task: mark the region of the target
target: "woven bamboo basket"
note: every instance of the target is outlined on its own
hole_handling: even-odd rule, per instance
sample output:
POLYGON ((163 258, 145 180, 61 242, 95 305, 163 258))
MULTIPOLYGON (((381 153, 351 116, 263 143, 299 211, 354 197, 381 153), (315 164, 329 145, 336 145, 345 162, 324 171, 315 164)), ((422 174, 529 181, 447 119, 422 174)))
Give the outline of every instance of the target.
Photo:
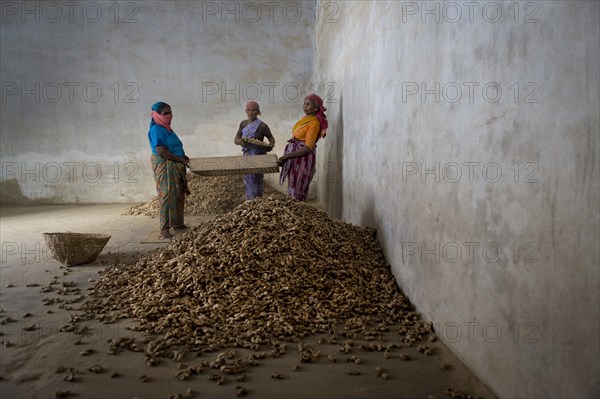
POLYGON ((64 233, 43 233, 44 238, 53 258, 68 266, 85 264, 94 261, 106 245, 111 236, 103 234, 79 233, 68 232, 64 233))
POLYGON ((274 147, 273 146, 266 142, 261 141, 256 139, 250 139, 243 137, 242 136, 242 141, 248 144, 257 145, 255 146, 263 147, 266 149, 271 149, 274 147))
POLYGON ((203 158, 194 158, 190 159, 190 168, 191 172, 205 176, 241 175, 242 174, 272 173, 279 173, 279 163, 276 155, 272 154, 270 155, 238 156, 215 157, 203 158))
POLYGON ((233 175, 256 174, 275 173, 279 172, 279 167, 271 167, 261 168, 257 167, 255 168, 231 169, 223 170, 225 169, 210 170, 196 171, 192 172, 203 176, 220 176, 233 175))

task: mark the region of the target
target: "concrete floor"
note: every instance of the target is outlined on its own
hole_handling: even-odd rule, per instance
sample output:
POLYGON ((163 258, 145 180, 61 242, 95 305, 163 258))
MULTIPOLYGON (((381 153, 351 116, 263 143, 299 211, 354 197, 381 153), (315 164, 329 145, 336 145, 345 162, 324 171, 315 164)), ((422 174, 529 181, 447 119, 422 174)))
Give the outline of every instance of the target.
MULTIPOLYGON (((0 326, 2 345, 0 349, 0 398, 54 398, 54 392, 69 390, 75 398, 163 398, 192 389, 197 398, 230 398, 236 395, 234 378, 219 386, 208 378, 208 371, 181 382, 175 377, 178 371, 175 361, 164 360, 156 367, 147 367, 143 353, 123 352, 117 355, 107 355, 107 339, 137 335, 126 328, 132 321, 107 325, 92 321, 85 322, 90 333, 83 337, 84 345, 75 345, 74 341, 81 337, 71 332, 59 332, 60 327, 69 321, 69 316, 76 313, 80 303, 73 304, 74 310, 61 310, 58 304, 45 306, 41 299, 57 296, 40 292, 40 286, 45 285, 56 275, 60 281, 73 281, 83 294, 99 271, 118 259, 128 258, 169 244, 139 244, 157 228, 158 220, 140 216, 121 216, 128 204, 110 205, 68 205, 1 207, 0 228, 2 251, 0 269, 0 326), (104 233, 113 236, 94 264, 67 268, 48 256, 42 233, 66 231, 104 233), (54 372, 60 366, 81 371, 75 382, 64 381, 65 374, 54 372), (99 365, 109 371, 97 375, 87 370, 94 365, 99 365), (90 356, 80 356, 80 352, 88 347, 98 351, 90 356), (151 376, 151 382, 140 382, 140 375, 151 376), (121 378, 111 379, 109 374, 116 371, 121 374, 121 378), (27 331, 32 324, 36 326, 32 331, 27 331), (7 323, 9 317, 16 321, 7 323)), ((387 361, 381 352, 353 352, 346 355, 338 351, 339 345, 317 344, 317 336, 304 340, 323 354, 316 364, 302 364, 299 372, 291 369, 299 360, 296 344, 288 343, 288 353, 283 357, 261 361, 260 365, 248 370, 246 382, 239 384, 247 388, 249 398, 426 398, 431 395, 438 398, 445 398, 444 390, 450 388, 476 396, 490 398, 495 397, 440 341, 434 342, 434 356, 424 356, 412 348, 397 349, 387 361), (340 360, 355 354, 363 360, 362 364, 356 365, 340 360), (390 377, 387 381, 375 375, 376 366, 384 368, 390 377), (286 377, 280 381, 269 377, 276 370, 286 377), (405 361, 399 359, 399 352, 412 355, 413 360, 405 361), (441 371, 440 363, 451 364, 451 370, 441 371), (339 359, 335 364, 327 361, 328 353, 339 359), (346 370, 359 370, 362 375, 347 375, 346 370)), ((198 358, 189 356, 182 361, 186 365, 192 365, 204 359, 212 359, 217 353, 198 358)), ((397 334, 390 332, 386 334, 386 343, 400 342, 397 334)), ((201 219, 188 219, 187 224, 201 223, 201 219)))

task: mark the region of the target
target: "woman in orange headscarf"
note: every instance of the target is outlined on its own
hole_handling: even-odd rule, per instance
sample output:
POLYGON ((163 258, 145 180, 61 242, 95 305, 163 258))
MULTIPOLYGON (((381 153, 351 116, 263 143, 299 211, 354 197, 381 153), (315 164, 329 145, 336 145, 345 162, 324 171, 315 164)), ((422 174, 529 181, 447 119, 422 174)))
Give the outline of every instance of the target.
POLYGON ((288 142, 283 155, 279 159, 283 164, 280 176, 280 184, 283 184, 286 179, 288 180, 288 195, 293 198, 299 201, 305 201, 307 197, 310 184, 315 173, 316 157, 316 144, 318 140, 326 135, 328 124, 325 114, 326 109, 323 104, 323 100, 317 94, 311 94, 305 98, 303 107, 305 115, 295 125, 292 130, 292 137, 288 142))

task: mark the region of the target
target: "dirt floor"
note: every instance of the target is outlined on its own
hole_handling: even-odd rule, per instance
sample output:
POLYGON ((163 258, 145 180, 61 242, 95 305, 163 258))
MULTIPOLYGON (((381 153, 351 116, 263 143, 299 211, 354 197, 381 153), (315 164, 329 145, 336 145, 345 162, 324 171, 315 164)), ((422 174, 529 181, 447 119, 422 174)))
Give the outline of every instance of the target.
MULTIPOLYGON (((140 336, 127 328, 133 321, 125 319, 115 325, 86 320, 87 331, 83 334, 59 331, 78 311, 81 301, 46 305, 41 301, 49 297, 56 297, 56 293, 44 293, 39 290, 56 277, 59 283, 73 282, 83 296, 100 271, 119 259, 130 258, 169 244, 153 242, 158 226, 157 220, 141 216, 121 216, 129 204, 111 205, 36 205, 0 208, 1 259, 0 268, 0 392, 0 398, 53 398, 58 391, 69 392, 68 398, 166 398, 192 390, 192 398, 237 398, 238 386, 244 386, 249 398, 405 398, 452 397, 448 389, 481 398, 494 398, 493 394, 439 341, 428 344, 434 348, 432 356, 425 356, 413 347, 403 346, 391 352, 386 360, 382 351, 356 351, 346 354, 339 351, 340 345, 318 343, 319 336, 306 338, 304 342, 322 352, 317 363, 300 363, 297 344, 288 342, 285 356, 262 360, 259 366, 248 369, 245 382, 236 382, 233 376, 220 385, 209 379, 210 369, 181 382, 176 376, 179 370, 175 361, 163 358, 157 366, 147 367, 143 352, 124 351, 111 355, 107 353, 109 339, 140 336), (64 231, 105 233, 113 236, 95 263, 67 268, 49 257, 42 233, 64 231), (360 365, 344 360, 354 355, 361 359, 360 365), (389 379, 377 375, 376 367, 381 367, 389 379), (411 356, 411 360, 401 360, 400 353, 411 356), (283 379, 272 378, 273 372, 279 372, 283 379), (94 349, 88 356, 80 355, 87 349, 94 349), (336 362, 328 361, 329 354, 336 358, 336 362), (148 377, 146 382, 140 381, 142 376, 148 377), (441 364, 450 365, 442 371, 441 364), (298 363, 301 369, 293 370, 298 363)), ((215 358, 218 352, 197 357, 189 355, 181 361, 180 368, 215 358)), ((393 328, 384 334, 386 343, 400 342, 393 328)), ((201 224, 205 218, 187 219, 189 225, 201 224)), ((76 298, 75 293, 64 298, 76 298)))

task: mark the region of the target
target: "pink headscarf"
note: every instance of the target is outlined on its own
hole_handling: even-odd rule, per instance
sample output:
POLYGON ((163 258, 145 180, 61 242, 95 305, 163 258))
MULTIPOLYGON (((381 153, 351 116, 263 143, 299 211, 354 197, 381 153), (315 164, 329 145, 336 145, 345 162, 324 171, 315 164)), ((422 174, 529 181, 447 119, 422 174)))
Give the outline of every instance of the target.
POLYGON ((260 107, 257 101, 250 100, 246 102, 246 109, 248 109, 248 107, 254 105, 258 110, 258 115, 261 115, 260 107))
POLYGON ((172 131, 171 124, 172 119, 173 115, 162 115, 155 111, 152 111, 151 114, 152 118, 156 124, 157 124, 165 128, 170 131, 172 131))
POLYGON ((318 110, 317 111, 316 116, 320 123, 321 132, 320 133, 320 137, 325 137, 327 133, 328 123, 325 112, 328 108, 324 107, 322 98, 317 95, 313 93, 309 95, 304 99, 308 99, 318 106, 318 110))

